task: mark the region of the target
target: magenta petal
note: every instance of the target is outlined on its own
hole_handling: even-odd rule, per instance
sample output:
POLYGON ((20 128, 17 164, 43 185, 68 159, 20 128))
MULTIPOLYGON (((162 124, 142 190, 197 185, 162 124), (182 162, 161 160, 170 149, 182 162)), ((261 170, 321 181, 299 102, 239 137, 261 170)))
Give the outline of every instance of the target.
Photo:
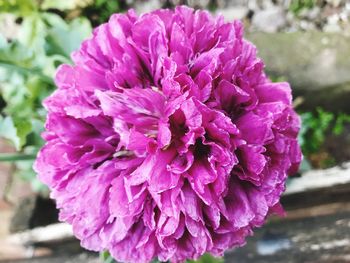
POLYGON ((164 191, 168 189, 171 189, 177 186, 180 176, 179 174, 173 173, 169 170, 166 164, 171 162, 175 156, 175 152, 170 149, 162 152, 159 152, 155 155, 153 157, 149 165, 152 166, 149 183, 149 190, 158 193, 164 191))
POLYGON ((223 109, 229 112, 236 107, 238 107, 243 103, 248 101, 249 99, 249 94, 243 90, 239 87, 233 84, 226 80, 222 80, 219 84, 215 94, 216 97, 223 109))
POLYGON ((182 208, 184 213, 197 222, 204 219, 203 218, 201 208, 201 204, 200 200, 196 194, 191 188, 188 184, 185 184, 181 192, 182 208))
POLYGON ((43 102, 47 112, 46 129, 42 136, 46 143, 39 152, 34 167, 40 180, 48 185, 60 211, 59 219, 72 225, 75 236, 80 239, 83 247, 96 251, 109 251, 118 262, 147 263, 158 257, 161 261, 180 262, 197 259, 207 252, 220 257, 229 249, 244 245, 246 237, 252 234, 254 228, 262 226, 269 214, 283 212, 279 202, 289 174, 297 171, 302 155, 297 139, 301 123, 292 105, 291 89, 288 83, 272 83, 264 72, 264 64, 257 56, 256 47, 243 38, 243 24, 238 21, 226 23, 222 16, 214 17, 209 12, 178 5, 174 10, 162 9, 137 16, 134 10, 112 15, 108 22, 97 27, 89 39, 83 42, 78 50, 72 53, 73 65, 63 65, 58 68, 55 79, 58 88, 43 102))
POLYGON ((249 113, 237 119, 237 126, 241 132, 242 136, 248 143, 255 144, 260 144, 267 143, 271 140, 272 140, 274 136, 271 128, 272 122, 271 124, 272 121, 266 118, 262 118, 258 116, 253 113, 249 113))
POLYGON ((263 179, 264 173, 263 175, 263 170, 264 170, 268 160, 264 154, 266 150, 263 146, 246 145, 242 145, 239 149, 240 159, 242 163, 238 165, 237 169, 237 173, 240 179, 249 181, 259 186, 263 179))
POLYGON ((142 211, 145 200, 147 194, 145 191, 145 187, 141 187, 137 193, 139 197, 133 198, 131 201, 128 197, 125 187, 124 178, 120 176, 116 178, 112 181, 112 185, 110 189, 110 196, 109 209, 111 216, 116 217, 121 217, 134 216, 138 214, 142 211))

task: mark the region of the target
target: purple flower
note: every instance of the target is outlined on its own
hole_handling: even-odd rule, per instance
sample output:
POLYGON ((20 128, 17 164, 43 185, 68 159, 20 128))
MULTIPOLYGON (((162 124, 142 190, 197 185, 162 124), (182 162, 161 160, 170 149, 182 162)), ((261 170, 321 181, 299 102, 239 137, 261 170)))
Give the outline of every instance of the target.
POLYGON ((72 55, 75 66, 62 65, 55 76, 58 88, 45 102, 48 115, 44 137, 46 144, 40 151, 35 166, 41 180, 49 186, 60 210, 60 220, 70 223, 84 247, 95 251, 108 250, 116 260, 128 262, 148 262, 156 257, 163 261, 181 262, 186 259, 196 259, 207 252, 220 257, 227 249, 243 245, 247 236, 252 234, 252 229, 263 224, 268 214, 282 211, 279 201, 288 173, 296 171, 301 159, 301 152, 296 139, 301 122, 292 108, 291 90, 287 83, 273 83, 264 75, 262 61, 256 57, 256 48, 242 37, 243 31, 241 22, 225 23, 222 16, 214 18, 208 12, 179 7, 174 10, 160 10, 137 17, 133 11, 113 15, 108 22, 96 28, 92 38, 84 42, 79 50, 72 55))

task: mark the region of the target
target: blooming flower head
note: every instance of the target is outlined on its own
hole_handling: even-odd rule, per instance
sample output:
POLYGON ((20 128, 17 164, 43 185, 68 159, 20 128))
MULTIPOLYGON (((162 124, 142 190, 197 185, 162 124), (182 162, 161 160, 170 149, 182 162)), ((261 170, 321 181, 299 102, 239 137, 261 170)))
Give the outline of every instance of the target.
POLYGON ((85 41, 72 56, 75 65, 61 65, 55 79, 58 88, 44 103, 48 113, 44 137, 46 144, 40 151, 35 166, 41 180, 49 186, 60 210, 60 219, 71 224, 83 247, 97 251, 108 250, 116 260, 126 262, 148 262, 157 257, 163 261, 181 262, 187 259, 196 259, 207 252, 220 257, 227 249, 242 245, 254 227, 261 226, 270 212, 281 212, 279 201, 288 174, 296 170, 302 158, 296 138, 301 122, 291 106, 291 91, 288 83, 272 83, 264 74, 262 61, 256 57, 256 48, 242 37, 243 31, 241 22, 225 23, 222 16, 212 17, 207 11, 198 11, 185 7, 178 7, 174 10, 159 10, 138 16, 133 12, 113 15, 108 22, 96 28, 91 39, 85 41))

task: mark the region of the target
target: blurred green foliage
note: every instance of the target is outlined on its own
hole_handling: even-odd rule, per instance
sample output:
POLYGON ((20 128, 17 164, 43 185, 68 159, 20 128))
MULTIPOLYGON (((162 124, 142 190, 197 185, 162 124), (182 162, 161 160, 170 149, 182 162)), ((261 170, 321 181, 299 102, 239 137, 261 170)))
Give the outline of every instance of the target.
MULTIPOLYGON (((302 126, 299 135, 299 142, 301 146, 304 156, 307 160, 302 165, 301 170, 304 170, 303 166, 308 165, 309 169, 311 164, 307 163, 309 157, 320 152, 322 147, 324 144, 326 139, 328 135, 340 136, 344 131, 345 125, 350 123, 350 115, 343 113, 337 113, 328 112, 318 107, 315 112, 305 112, 300 114, 302 121, 302 126)), ((323 164, 317 168, 327 167, 331 166, 335 164, 335 160, 330 156, 325 160, 323 160, 323 164)))
POLYGON ((119 1, 113 0, 95 0, 93 4, 86 7, 83 11, 83 15, 87 16, 90 20, 94 26, 98 25, 107 21, 111 15, 112 14, 118 12, 122 10, 122 7, 119 1))
POLYGON ((344 126, 346 123, 350 123, 350 116, 349 114, 341 113, 339 114, 338 114, 334 125, 332 130, 335 135, 339 135, 343 133, 344 131, 344 126))
POLYGON ((289 8, 290 12, 291 10, 294 14, 298 15, 302 10, 306 9, 310 9, 314 7, 316 5, 317 1, 318 0, 291 0, 289 8))
MULTIPOLYGON (((8 37, 0 34, 0 93, 1 99, 0 136, 9 140, 13 143, 20 156, 34 156, 43 143, 40 135, 43 130, 45 111, 42 106, 42 102, 54 89, 54 83, 53 79, 56 68, 63 63, 71 63, 70 53, 79 47, 80 43, 91 34, 91 25, 88 19, 80 17, 69 20, 65 20, 55 13, 45 11, 46 8, 72 8, 61 4, 69 2, 73 3, 78 1, 42 1, 40 6, 36 0, 0 0, 0 23, 10 22, 10 29, 14 32, 8 37)), ((32 160, 16 161, 18 175, 32 183, 34 189, 40 191, 43 187, 37 180, 32 168, 32 160)), ((14 156, 14 161, 21 158, 14 156)), ((6 160, 6 155, 1 157, 6 160)))
POLYGON ((302 126, 299 135, 299 142, 302 148, 304 155, 307 155, 318 151, 324 141, 326 136, 326 132, 329 131, 330 124, 331 124, 335 117, 333 113, 324 111, 320 108, 318 108, 315 113, 311 112, 306 112, 301 114, 302 126))

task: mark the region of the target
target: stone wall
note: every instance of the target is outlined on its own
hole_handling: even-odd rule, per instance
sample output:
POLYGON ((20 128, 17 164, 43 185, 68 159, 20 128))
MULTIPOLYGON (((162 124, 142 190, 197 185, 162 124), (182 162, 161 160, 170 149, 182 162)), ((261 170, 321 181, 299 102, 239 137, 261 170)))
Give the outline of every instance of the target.
POLYGON ((281 77, 291 83, 293 90, 295 96, 302 96, 304 100, 303 107, 309 109, 321 106, 329 110, 350 112, 350 37, 335 33, 327 33, 316 31, 308 32, 280 33, 269 34, 267 33, 251 33, 245 36, 258 47, 258 55, 263 58, 268 74, 274 77, 281 77))

